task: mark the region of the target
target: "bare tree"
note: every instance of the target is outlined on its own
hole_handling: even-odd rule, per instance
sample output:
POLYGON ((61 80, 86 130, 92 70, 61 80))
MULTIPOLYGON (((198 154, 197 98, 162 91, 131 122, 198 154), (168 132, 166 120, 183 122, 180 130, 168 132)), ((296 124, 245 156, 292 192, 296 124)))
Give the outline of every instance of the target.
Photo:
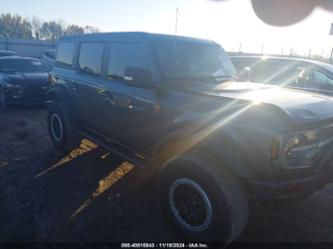
POLYGON ((11 38, 24 38, 22 39, 32 38, 32 27, 30 22, 22 17, 22 16, 17 15, 13 16, 10 14, 1 14, 0 19, 0 35, 11 38))
POLYGON ((56 40, 65 35, 72 35, 88 33, 96 33, 101 31, 97 28, 92 26, 79 27, 81 26, 70 24, 72 25, 66 25, 66 23, 61 19, 51 21, 43 22, 39 17, 35 16, 28 20, 19 15, 12 15, 9 13, 0 14, 0 37, 18 38, 27 39, 31 39, 33 38, 39 40, 39 39, 48 40, 56 40))
POLYGON ((58 39, 63 36, 63 30, 61 25, 55 21, 51 21, 47 22, 44 22, 40 30, 40 37, 43 39, 50 40, 54 40, 58 39))
POLYGON ((84 28, 81 27, 77 25, 69 25, 64 32, 64 35, 75 35, 84 34, 84 28))
POLYGON ((100 29, 96 28, 98 27, 88 26, 88 25, 84 27, 84 33, 89 34, 93 33, 97 33, 101 32, 100 29))
POLYGON ((40 18, 36 16, 33 16, 31 22, 32 28, 32 32, 35 39, 39 40, 40 38, 40 30, 42 26, 42 22, 40 18))

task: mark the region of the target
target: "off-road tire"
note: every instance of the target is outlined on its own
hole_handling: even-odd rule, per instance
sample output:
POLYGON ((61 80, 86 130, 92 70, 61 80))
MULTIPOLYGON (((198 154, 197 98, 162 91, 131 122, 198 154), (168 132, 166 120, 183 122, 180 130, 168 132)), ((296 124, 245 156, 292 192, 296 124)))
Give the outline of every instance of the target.
POLYGON ((62 110, 63 110, 60 103, 53 103, 48 105, 48 113, 47 120, 49 135, 54 146, 57 150, 66 153, 71 151, 79 147, 81 142, 81 138, 77 132, 75 125, 69 120, 67 116, 62 110), (61 129, 61 136, 59 131, 54 127, 58 126, 58 128, 60 123, 61 129))
POLYGON ((204 154, 194 154, 167 162, 161 169, 158 175, 157 184, 157 196, 163 212, 175 227, 182 235, 183 239, 190 241, 207 242, 218 243, 218 245, 225 245, 238 237, 247 224, 249 208, 247 195, 240 182, 235 175, 225 168, 220 163, 204 154), (199 185, 206 194, 211 204, 212 216, 211 222, 207 228, 201 231, 191 231, 178 221, 175 216, 170 203, 170 190, 174 183, 180 179, 188 179, 199 185))

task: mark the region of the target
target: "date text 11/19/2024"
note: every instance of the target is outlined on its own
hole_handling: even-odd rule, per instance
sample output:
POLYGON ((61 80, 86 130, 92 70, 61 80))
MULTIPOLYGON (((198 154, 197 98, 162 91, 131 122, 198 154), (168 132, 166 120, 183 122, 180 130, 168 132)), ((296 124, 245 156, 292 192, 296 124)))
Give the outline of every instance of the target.
POLYGON ((209 248, 208 244, 206 243, 121 243, 121 247, 124 248, 209 248))

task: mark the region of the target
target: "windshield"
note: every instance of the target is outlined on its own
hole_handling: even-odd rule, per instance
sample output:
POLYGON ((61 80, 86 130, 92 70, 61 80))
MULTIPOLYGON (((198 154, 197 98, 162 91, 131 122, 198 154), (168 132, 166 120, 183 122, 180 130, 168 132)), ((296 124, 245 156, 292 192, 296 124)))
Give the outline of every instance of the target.
POLYGON ((46 72, 46 70, 42 63, 38 60, 18 59, 10 59, 6 60, 0 60, 0 71, 3 72, 16 72, 20 73, 25 72, 46 72))
POLYGON ((194 42, 174 40, 167 41, 155 41, 154 44, 155 51, 159 66, 160 71, 164 81, 169 83, 180 82, 178 81, 191 83, 198 82, 205 82, 220 83, 221 81, 230 79, 235 75, 236 71, 228 56, 222 48, 218 45, 200 42, 194 42))

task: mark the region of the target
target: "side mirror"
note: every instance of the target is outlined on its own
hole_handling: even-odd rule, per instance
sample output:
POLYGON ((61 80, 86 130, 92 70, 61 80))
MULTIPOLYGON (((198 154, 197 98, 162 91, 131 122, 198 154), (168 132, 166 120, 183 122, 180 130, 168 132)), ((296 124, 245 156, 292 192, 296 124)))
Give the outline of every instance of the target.
POLYGON ((240 82, 241 81, 250 81, 251 76, 252 72, 251 68, 249 67, 244 67, 237 75, 237 76, 240 82))
POLYGON ((125 69, 124 78, 125 82, 130 85, 148 86, 152 86, 153 84, 153 78, 151 72, 145 69, 133 67, 128 67, 125 69))

